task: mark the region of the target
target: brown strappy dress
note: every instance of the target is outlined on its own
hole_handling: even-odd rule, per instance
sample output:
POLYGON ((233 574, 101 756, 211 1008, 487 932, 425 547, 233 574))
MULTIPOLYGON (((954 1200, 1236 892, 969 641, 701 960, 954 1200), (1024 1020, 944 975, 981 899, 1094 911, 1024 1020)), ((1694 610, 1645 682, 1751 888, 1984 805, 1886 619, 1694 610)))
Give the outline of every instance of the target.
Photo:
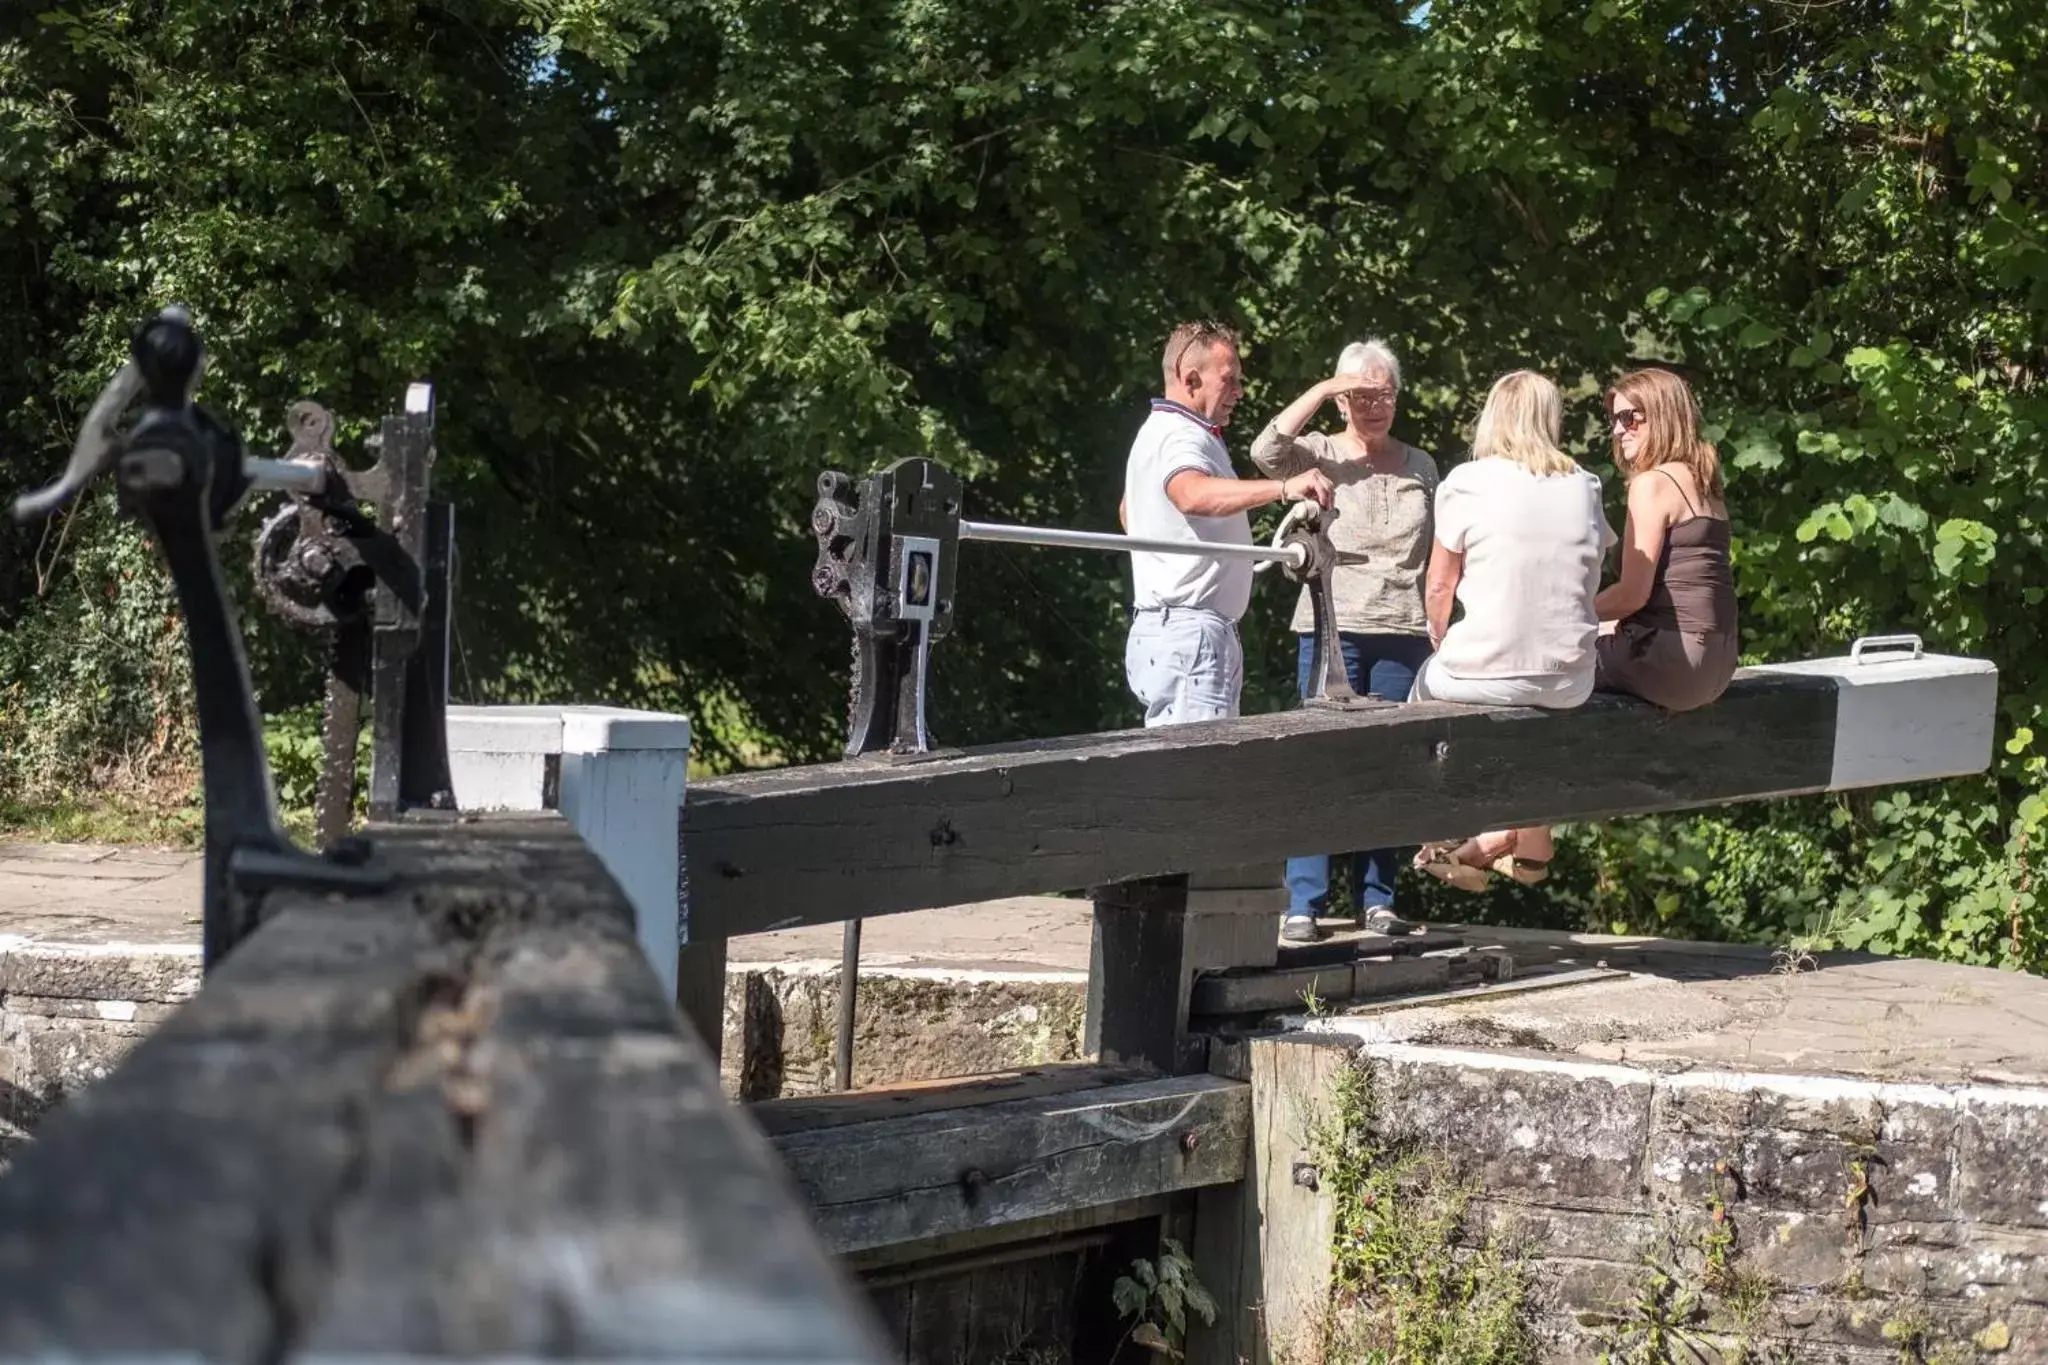
POLYGON ((1690 710, 1716 700, 1727 687, 1738 662, 1738 621, 1730 560, 1730 522, 1703 514, 1670 472, 1661 470, 1679 491, 1691 515, 1668 531, 1647 603, 1597 642, 1596 689, 1630 693, 1671 711, 1690 710))

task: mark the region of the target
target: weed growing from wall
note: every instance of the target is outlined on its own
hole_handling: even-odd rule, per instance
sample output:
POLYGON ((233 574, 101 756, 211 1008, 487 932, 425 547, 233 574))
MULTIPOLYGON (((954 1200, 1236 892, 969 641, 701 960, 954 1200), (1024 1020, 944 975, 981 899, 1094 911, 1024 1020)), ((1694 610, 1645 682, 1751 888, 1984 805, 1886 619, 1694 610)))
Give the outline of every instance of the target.
POLYGON ((1175 1360, 1183 1358, 1189 1315, 1197 1317, 1206 1325, 1213 1325, 1217 1311, 1214 1300, 1198 1279, 1192 1260, 1177 1239, 1167 1238, 1157 1259, 1139 1258, 1133 1261, 1130 1273, 1119 1277, 1112 1286, 1112 1299, 1120 1317, 1133 1320, 1124 1340, 1175 1360))
POLYGON ((1341 1071, 1312 1137, 1322 1182, 1335 1204, 1331 1308, 1326 1324, 1323 1358, 1346 1365, 1522 1365, 1537 1358, 1528 1319, 1531 1284, 1527 1252, 1507 1230, 1471 1226, 1472 1184, 1459 1178, 1444 1155, 1430 1150, 1385 1142, 1374 1129, 1370 1072, 1355 1063, 1341 1071))

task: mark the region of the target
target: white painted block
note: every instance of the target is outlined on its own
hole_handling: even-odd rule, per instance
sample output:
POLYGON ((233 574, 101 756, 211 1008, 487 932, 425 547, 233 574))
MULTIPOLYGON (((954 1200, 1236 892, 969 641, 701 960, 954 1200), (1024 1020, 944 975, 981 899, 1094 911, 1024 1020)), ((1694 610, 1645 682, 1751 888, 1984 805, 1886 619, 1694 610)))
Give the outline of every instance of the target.
POLYGON ((552 759, 562 751, 563 706, 452 706, 446 709, 451 774, 458 808, 467 811, 514 810, 550 809, 547 775, 552 759))
POLYGON ((690 744, 689 721, 684 717, 671 714, 592 706, 562 707, 562 753, 594 753, 667 749, 687 752, 690 744))
POLYGON ((673 999, 679 946, 679 816, 685 793, 690 728, 685 716, 600 706, 448 707, 449 749, 458 807, 464 810, 538 810, 556 807, 599 856, 634 906, 638 939, 673 999), (548 782, 549 768, 556 769, 556 782, 548 782))
POLYGON ((1830 790, 1837 790, 1972 775, 1986 771, 1992 762, 1997 698, 1997 667, 1987 660, 1920 653, 1828 658, 1762 666, 1755 672, 1826 677, 1838 683, 1838 705, 1830 790))

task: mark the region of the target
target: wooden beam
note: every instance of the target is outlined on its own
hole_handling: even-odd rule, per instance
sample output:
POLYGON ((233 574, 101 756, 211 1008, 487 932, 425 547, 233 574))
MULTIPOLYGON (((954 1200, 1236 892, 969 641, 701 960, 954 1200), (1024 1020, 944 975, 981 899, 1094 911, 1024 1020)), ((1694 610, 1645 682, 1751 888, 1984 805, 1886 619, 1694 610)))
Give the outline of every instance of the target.
POLYGON ((979 749, 913 763, 869 759, 711 779, 691 788, 681 819, 692 941, 1280 859, 1322 849, 1401 845, 1533 822, 1597 819, 1983 771, 1990 761, 1997 674, 1988 662, 1933 657, 1856 665, 1840 659, 1744 671, 1718 703, 1679 715, 1605 693, 1570 712, 1421 703, 1349 711, 1316 709, 979 749))
POLYGON ((1747 670, 1714 706, 1674 715, 1624 697, 1599 695, 1572 712, 1427 703, 1349 711, 1316 709, 1005 746, 908 763, 871 759, 718 778, 692 787, 681 819, 692 940, 1151 877, 1325 849, 1407 844, 1537 821, 1593 819, 1822 791, 1836 785, 1978 772, 1987 765, 1996 673, 1965 659, 1939 677, 1875 681, 1906 665, 1873 665, 1867 679, 1849 682, 1827 671, 1747 670), (1932 739, 1897 721, 1916 695, 1954 713, 1928 716, 1932 739), (1838 735, 1838 697, 1848 690, 1862 698, 1852 710, 1875 721, 1838 735), (1862 759, 1841 768, 1836 753, 1854 747, 1862 759))
POLYGON ((230 955, 201 991, 106 1079, 53 1115, 0 1183, 0 1355, 54 1358, 124 1353, 266 1364, 318 1352, 415 1357, 585 1355, 673 1360, 878 1361, 883 1355, 869 1311, 814 1237, 772 1150, 721 1097, 706 1051, 683 1026, 635 939, 631 907, 601 864, 561 818, 521 816, 373 830, 391 889, 345 902, 310 893, 272 892, 265 926, 230 955))
POLYGON ((1218 1070, 1250 1081, 1252 1095, 1252 1138, 1247 1178, 1238 1185, 1204 1191, 1198 1196, 1193 1254, 1197 1269, 1218 1303, 1218 1319, 1212 1327, 1192 1326, 1188 1343, 1188 1365, 1257 1365, 1325 1359, 1336 1207, 1321 1178, 1321 1132, 1334 1120, 1331 1105, 1334 1083, 1351 1058, 1350 1044, 1326 1035, 1288 1034, 1245 1040, 1218 1056, 1218 1070))
MULTIPOLYGON (((1176 876, 1113 884, 1095 889, 1084 1050, 1109 1064, 1141 1064, 1172 1075, 1206 1068, 1205 1043, 1188 1034, 1190 992, 1197 970, 1187 876, 1176 876)), ((1274 937, 1272 920, 1266 924, 1268 942, 1274 937)))
POLYGON ((1454 955, 1359 958, 1335 963, 1205 975, 1193 983, 1188 1012, 1214 1023, 1217 1016, 1266 1013, 1303 1009, 1310 1000, 1341 1004, 1497 982, 1512 977, 1514 962, 1505 952, 1491 947, 1454 955))
POLYGON ((1216 868, 1187 874, 1099 886, 1092 890, 1091 955, 1084 1026, 1084 1050, 1106 1063, 1140 1065, 1172 1075, 1206 1069, 1208 1040, 1190 1028, 1191 992, 1204 972, 1272 969, 1280 957, 1274 926, 1288 905, 1279 865, 1216 868))
POLYGON ((988 1227, 972 1227, 914 1242, 889 1244, 847 1254, 841 1262, 864 1280, 869 1271, 917 1266, 934 1270, 953 1258, 993 1252, 1007 1253, 1036 1241, 1135 1225, 1154 1225, 1187 1201, 1214 1189, 1236 1187, 1212 1187, 1190 1194, 1165 1194, 988 1227))
MULTIPOLYGON (((1206 1074, 1086 1088, 1067 1093, 919 1113, 852 1124, 826 1123, 804 1128, 784 1128, 772 1139, 810 1208, 813 1223, 829 1249, 843 1255, 1057 1216, 1071 1211, 1119 1205, 1164 1194, 1239 1181, 1246 1170, 1250 1093, 1246 1085, 1206 1074)), ((812 1101, 813 1115, 830 1108, 812 1101)))
POLYGON ((894 1086, 843 1093, 768 1100, 752 1105, 748 1112, 758 1127, 770 1137, 891 1120, 1020 1100, 1041 1099, 1126 1085, 1154 1078, 1142 1068, 1073 1063, 1011 1070, 987 1074, 908 1082, 894 1086))

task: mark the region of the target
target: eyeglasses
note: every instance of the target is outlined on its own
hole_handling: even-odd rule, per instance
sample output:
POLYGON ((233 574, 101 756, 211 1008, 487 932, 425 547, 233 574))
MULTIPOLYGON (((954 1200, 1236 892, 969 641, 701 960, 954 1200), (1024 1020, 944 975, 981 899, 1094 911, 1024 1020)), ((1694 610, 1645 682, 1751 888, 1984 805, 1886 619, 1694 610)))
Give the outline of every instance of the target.
POLYGON ((1397 397, 1395 390, 1382 388, 1361 388, 1347 391, 1343 396, 1351 403, 1367 407, 1393 406, 1397 397))
POLYGON ((1613 411, 1610 417, 1610 429, 1617 432, 1634 430, 1643 424, 1646 419, 1645 413, 1638 409, 1627 408, 1613 411))

